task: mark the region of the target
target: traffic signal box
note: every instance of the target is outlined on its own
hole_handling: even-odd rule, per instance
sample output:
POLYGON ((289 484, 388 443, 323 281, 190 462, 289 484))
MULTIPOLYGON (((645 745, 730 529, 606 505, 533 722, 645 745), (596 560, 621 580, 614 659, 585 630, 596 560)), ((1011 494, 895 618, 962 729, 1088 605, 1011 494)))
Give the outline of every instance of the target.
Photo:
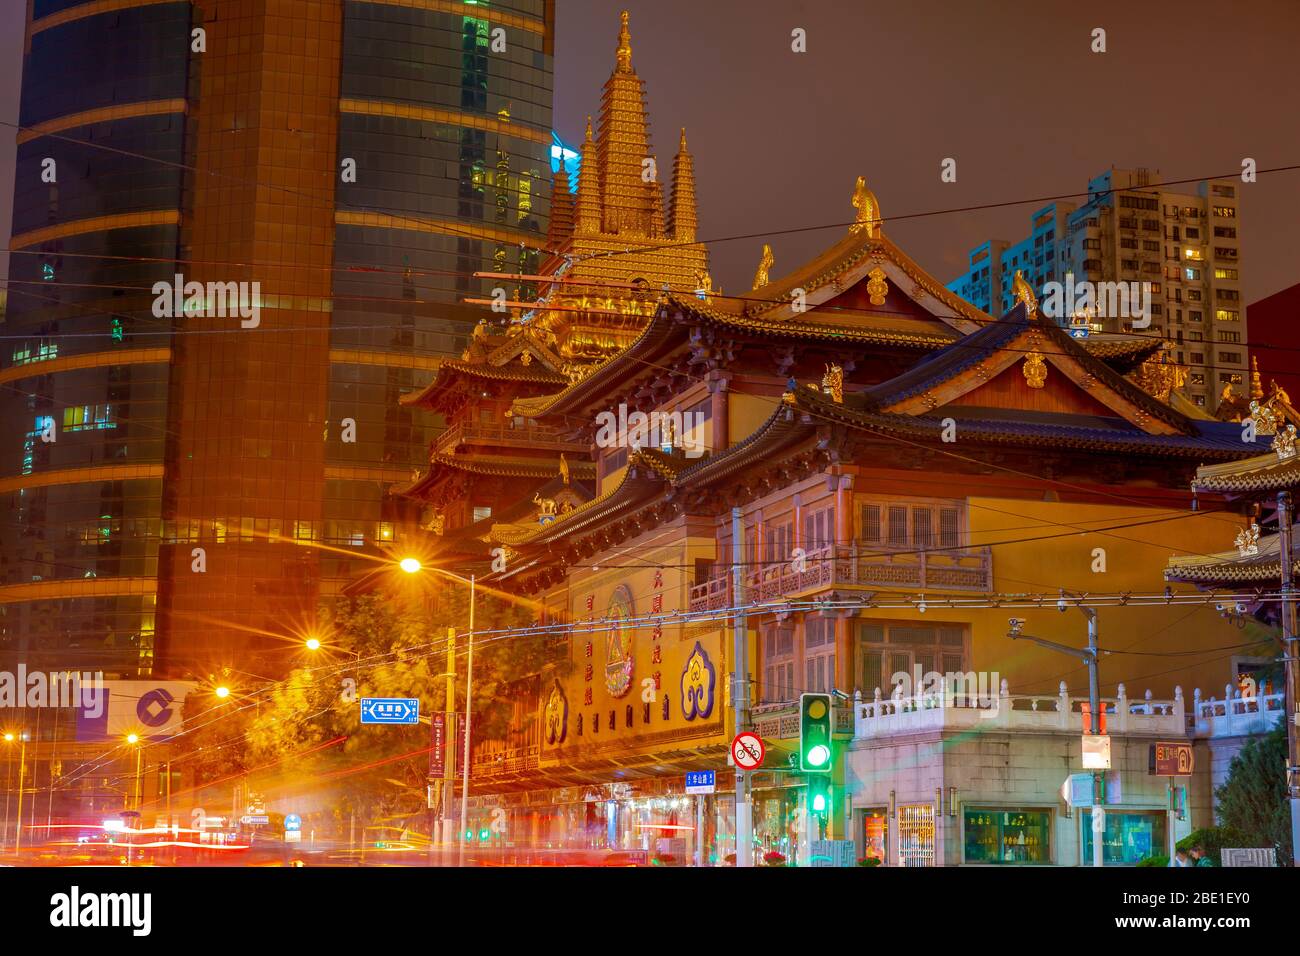
POLYGON ((800 745, 799 750, 800 770, 805 773, 828 774, 832 771, 832 735, 833 723, 832 700, 830 694, 806 693, 800 696, 800 745))

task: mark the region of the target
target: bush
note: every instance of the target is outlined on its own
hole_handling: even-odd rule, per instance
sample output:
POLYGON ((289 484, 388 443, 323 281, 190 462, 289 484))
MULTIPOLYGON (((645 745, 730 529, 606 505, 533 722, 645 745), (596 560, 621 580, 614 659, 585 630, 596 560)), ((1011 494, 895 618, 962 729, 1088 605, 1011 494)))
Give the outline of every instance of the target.
POLYGON ((857 866, 862 867, 875 867, 880 866, 882 862, 879 858, 871 857, 858 858, 857 866))
POLYGON ((1139 861, 1136 865, 1138 867, 1151 867, 1166 868, 1169 864, 1169 859, 1167 855, 1165 856, 1157 856, 1147 857, 1139 861))
POLYGON ((764 863, 769 866, 784 866, 786 862, 786 857, 778 851, 773 850, 764 853, 763 858, 764 863))
POLYGON ((1245 836, 1229 827, 1208 827, 1195 830, 1176 844, 1177 849, 1188 851, 1194 846, 1200 845, 1215 866, 1221 866, 1221 851, 1223 847, 1243 847, 1252 845, 1245 836))

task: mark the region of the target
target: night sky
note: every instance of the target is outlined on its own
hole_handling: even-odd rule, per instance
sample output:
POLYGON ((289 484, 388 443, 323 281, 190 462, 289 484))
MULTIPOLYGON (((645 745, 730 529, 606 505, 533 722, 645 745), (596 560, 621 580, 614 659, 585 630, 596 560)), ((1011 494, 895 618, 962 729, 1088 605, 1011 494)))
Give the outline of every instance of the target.
MULTIPOLYGON (((968 248, 990 237, 1018 240, 1027 233, 1029 213, 1055 196, 1086 190, 1086 181, 1110 165, 1158 168, 1164 181, 1238 173, 1243 156, 1255 157, 1260 168, 1300 164, 1299 2, 1288 0, 1068 4, 1027 0, 892 3, 726 0, 558 0, 555 124, 566 141, 579 143, 586 114, 598 112, 600 88, 613 66, 620 7, 630 9, 634 67, 646 82, 660 169, 669 170, 678 127, 685 124, 696 163, 702 240, 849 221, 854 177, 864 174, 881 202, 887 232, 943 283, 963 272, 968 248), (892 222, 889 217, 1025 198, 1034 204, 892 222), (945 156, 957 159, 957 183, 941 184, 938 169, 945 156), (1091 30, 1106 29, 1108 53, 1091 53, 1091 30), (791 53, 790 32, 806 29, 808 53, 791 53)), ((1300 280, 1294 241, 1300 218, 1300 170, 1266 175, 1242 191, 1241 207, 1242 285, 1248 304, 1300 280)), ((16 123, 24 11, 23 0, 0 1, 0 117, 16 123)), ((732 292, 748 289, 764 238, 711 243, 715 283, 732 292)), ((775 279, 834 241, 844 226, 830 230, 768 237, 776 256, 775 279)), ((0 229, 6 242, 11 218, 14 129, 0 126, 0 229)))

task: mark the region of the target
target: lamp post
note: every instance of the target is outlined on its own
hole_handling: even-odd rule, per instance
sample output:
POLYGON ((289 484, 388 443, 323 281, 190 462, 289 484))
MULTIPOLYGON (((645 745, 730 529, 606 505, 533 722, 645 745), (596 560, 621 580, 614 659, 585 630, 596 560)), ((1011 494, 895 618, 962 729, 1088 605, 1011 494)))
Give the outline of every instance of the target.
MULTIPOLYGON (((1088 642, 1086 648, 1078 649, 1022 633, 1023 621, 1012 617, 1008 637, 1013 640, 1026 640, 1043 647, 1081 659, 1087 664, 1089 676, 1090 732, 1093 736, 1100 735, 1100 712, 1098 678, 1098 625, 1096 609, 1078 604, 1077 608, 1086 616, 1088 623, 1088 642)), ((1093 867, 1103 867, 1104 803, 1104 773, 1094 769, 1093 776, 1093 798, 1091 811, 1093 835, 1093 867)), ((1063 590, 1062 601, 1058 606, 1063 612, 1066 606, 1064 602, 1065 595, 1063 590)))
MULTIPOLYGON (((19 735, 20 741, 20 758, 18 776, 18 796, 14 838, 15 836, 14 851, 17 856, 21 848, 21 828, 23 801, 23 790, 25 770, 25 747, 28 735, 25 731, 19 735)), ((10 740, 10 734, 5 738, 10 740)))
POLYGON ((464 866, 465 833, 467 826, 469 786, 470 776, 471 707, 472 693, 474 618, 476 591, 475 576, 471 575, 469 580, 470 590, 469 613, 469 630, 467 636, 467 655, 465 735, 463 776, 462 777, 462 793, 458 866, 464 866))
MULTIPOLYGON (((133 801, 134 817, 138 824, 140 817, 142 753, 141 739, 136 733, 129 733, 126 738, 126 743, 136 748, 135 796, 133 801)), ((127 866, 131 865, 133 854, 134 839, 129 837, 127 851, 127 866)), ((124 804, 126 799, 124 794, 124 804)))

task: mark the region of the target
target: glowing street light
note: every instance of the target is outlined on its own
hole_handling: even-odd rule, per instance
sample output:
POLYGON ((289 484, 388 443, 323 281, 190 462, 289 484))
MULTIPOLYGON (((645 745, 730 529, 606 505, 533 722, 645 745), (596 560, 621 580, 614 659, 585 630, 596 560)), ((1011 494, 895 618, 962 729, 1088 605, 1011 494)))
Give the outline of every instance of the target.
POLYGON ((321 646, 321 641, 315 637, 311 637, 306 640, 305 645, 308 650, 313 651, 319 650, 321 646))
POLYGON ((227 686, 222 685, 215 688, 214 693, 217 698, 222 699, 228 698, 231 692, 227 686))
POLYGON ((413 574, 422 570, 422 564, 417 558, 411 557, 405 557, 399 563, 399 567, 405 572, 409 574, 413 574))

